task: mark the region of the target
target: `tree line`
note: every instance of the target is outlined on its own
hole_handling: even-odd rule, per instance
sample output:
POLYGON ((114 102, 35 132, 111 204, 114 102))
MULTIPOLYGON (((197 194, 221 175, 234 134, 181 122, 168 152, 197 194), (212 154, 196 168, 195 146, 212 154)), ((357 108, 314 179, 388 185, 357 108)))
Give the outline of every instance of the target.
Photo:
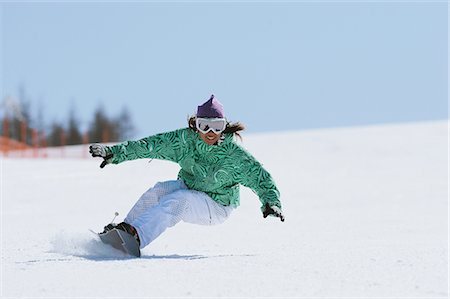
POLYGON ((77 114, 74 108, 69 109, 67 118, 63 121, 54 121, 49 124, 45 122, 42 109, 40 109, 34 118, 31 114, 30 103, 23 100, 15 101, 9 101, 5 98, 2 105, 1 128, 2 136, 32 145, 36 142, 36 134, 40 146, 52 146, 73 145, 85 143, 108 142, 114 142, 126 140, 134 136, 135 130, 130 112, 127 107, 123 107, 119 114, 114 116, 108 115, 101 104, 97 106, 90 121, 86 129, 82 129, 82 122, 78 119, 77 114))

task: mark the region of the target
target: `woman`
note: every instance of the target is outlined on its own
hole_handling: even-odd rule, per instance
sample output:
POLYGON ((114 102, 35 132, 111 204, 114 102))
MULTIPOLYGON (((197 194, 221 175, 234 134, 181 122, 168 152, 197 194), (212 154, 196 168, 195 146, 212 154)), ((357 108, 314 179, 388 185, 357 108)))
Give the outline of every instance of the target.
POLYGON ((181 221, 204 225, 214 225, 224 222, 239 204, 239 184, 249 187, 257 194, 262 204, 262 210, 264 218, 270 215, 278 217, 284 221, 277 187, 269 174, 256 159, 234 141, 234 134, 240 137, 239 132, 245 128, 239 123, 232 124, 226 121, 222 104, 212 95, 208 101, 198 107, 196 116, 191 117, 188 127, 171 132, 159 134, 136 141, 130 141, 112 146, 94 144, 89 147, 93 157, 100 157, 104 159, 100 167, 110 164, 117 164, 125 161, 143 158, 152 158, 173 161, 181 166, 177 180, 158 183, 143 194, 130 211, 124 221, 118 225, 110 224, 105 227, 105 232, 115 227, 133 235, 143 249, 168 228, 181 221))

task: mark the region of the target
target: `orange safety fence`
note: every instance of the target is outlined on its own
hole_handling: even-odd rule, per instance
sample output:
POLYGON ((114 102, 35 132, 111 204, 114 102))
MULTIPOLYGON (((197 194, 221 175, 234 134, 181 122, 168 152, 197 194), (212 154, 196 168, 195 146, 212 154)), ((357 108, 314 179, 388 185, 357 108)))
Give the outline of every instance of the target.
POLYGON ((20 158, 44 158, 57 159, 61 158, 74 159, 86 159, 92 157, 89 153, 89 145, 87 144, 71 145, 48 147, 44 139, 39 146, 31 146, 18 141, 6 138, 0 136, 0 158, 13 158, 11 159, 20 158))
MULTIPOLYGON (((19 131, 21 135, 15 139, 11 138, 9 121, 6 118, 3 122, 3 131, 0 135, 0 157, 17 158, 86 158, 90 157, 88 150, 89 137, 89 133, 85 131, 82 135, 82 144, 67 146, 67 133, 63 130, 61 130, 59 138, 59 146, 48 146, 48 141, 45 134, 33 128, 28 128, 25 121, 21 122, 19 131)), ((102 143, 108 143, 109 133, 105 130, 102 135, 102 143)))
POLYGON ((24 150, 31 149, 32 147, 22 142, 17 141, 6 137, 0 136, 0 151, 4 153, 6 152, 20 150, 24 150))

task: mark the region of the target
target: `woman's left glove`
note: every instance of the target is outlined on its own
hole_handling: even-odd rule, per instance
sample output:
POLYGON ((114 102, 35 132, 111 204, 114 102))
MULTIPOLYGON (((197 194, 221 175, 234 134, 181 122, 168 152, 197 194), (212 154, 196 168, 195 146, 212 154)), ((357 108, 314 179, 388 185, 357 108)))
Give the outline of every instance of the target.
POLYGON ((92 155, 92 157, 101 157, 105 160, 101 163, 100 168, 104 168, 107 164, 110 164, 112 160, 113 154, 108 154, 107 146, 106 146, 99 144, 93 144, 89 146, 89 151, 92 155))
POLYGON ((270 215, 276 217, 280 218, 280 219, 283 223, 285 219, 280 208, 274 205, 272 206, 268 203, 267 202, 263 209, 263 217, 265 218, 270 215))

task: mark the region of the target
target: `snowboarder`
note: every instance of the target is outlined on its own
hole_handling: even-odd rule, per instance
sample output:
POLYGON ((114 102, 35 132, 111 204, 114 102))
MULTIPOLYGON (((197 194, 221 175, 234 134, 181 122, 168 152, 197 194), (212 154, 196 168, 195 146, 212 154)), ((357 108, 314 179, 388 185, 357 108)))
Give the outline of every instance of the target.
POLYGON ((134 205, 122 223, 105 225, 104 233, 114 228, 123 230, 135 237, 141 249, 145 247, 166 230, 182 220, 189 223, 205 225, 215 225, 224 222, 235 208, 239 206, 239 184, 249 187, 256 193, 262 204, 261 210, 265 219, 268 215, 278 217, 284 221, 278 190, 271 176, 253 156, 235 142, 235 135, 240 137, 239 132, 245 128, 239 123, 231 123, 226 120, 222 104, 212 95, 208 101, 198 107, 196 115, 189 119, 187 128, 151 136, 135 141, 129 141, 112 146, 107 146, 100 144, 92 144, 89 149, 93 157, 100 157, 104 159, 100 166, 102 168, 108 164, 116 164, 126 161, 143 158, 152 158, 173 161, 181 166, 177 180, 159 182, 143 194, 134 205))

